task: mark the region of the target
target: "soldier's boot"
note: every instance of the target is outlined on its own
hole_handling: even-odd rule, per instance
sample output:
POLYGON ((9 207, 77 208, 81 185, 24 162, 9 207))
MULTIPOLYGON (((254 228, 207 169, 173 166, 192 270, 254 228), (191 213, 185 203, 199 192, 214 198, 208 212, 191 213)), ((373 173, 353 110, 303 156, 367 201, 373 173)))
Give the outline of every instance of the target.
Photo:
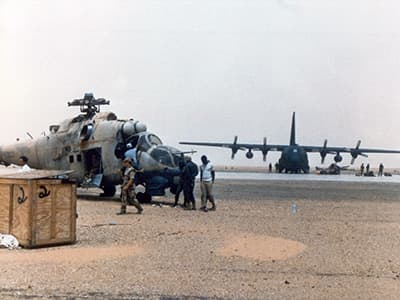
POLYGON ((133 204, 137 210, 137 213, 140 214, 143 212, 143 208, 137 199, 133 199, 133 204))
POLYGON ((209 209, 212 211, 215 211, 216 209, 215 201, 210 201, 212 205, 213 206, 209 209))
POLYGON ((192 204, 192 208, 190 209, 195 210, 196 210, 195 200, 194 202, 193 200, 192 204))
POLYGON ((119 213, 117 213, 117 215, 121 215, 126 214, 126 206, 121 206, 121 209, 119 213))
POLYGON ((137 214, 142 214, 143 210, 142 206, 140 204, 136 207, 137 209, 137 214))

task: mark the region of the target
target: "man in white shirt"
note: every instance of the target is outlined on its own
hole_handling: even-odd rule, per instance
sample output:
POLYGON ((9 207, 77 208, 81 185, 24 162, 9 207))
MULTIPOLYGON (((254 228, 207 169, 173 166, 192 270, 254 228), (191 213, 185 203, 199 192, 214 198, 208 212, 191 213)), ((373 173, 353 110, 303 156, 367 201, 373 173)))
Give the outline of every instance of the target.
POLYGON ((19 158, 19 162, 22 167, 19 171, 20 172, 27 172, 31 171, 31 168, 29 167, 27 163, 28 163, 28 158, 25 156, 20 156, 19 158))
POLYGON ((207 199, 211 201, 212 206, 210 210, 215 210, 216 208, 214 197, 212 191, 213 184, 215 179, 215 172, 211 163, 204 154, 201 158, 202 164, 200 167, 200 176, 201 198, 201 207, 200 209, 204 211, 208 211, 207 204, 207 199))

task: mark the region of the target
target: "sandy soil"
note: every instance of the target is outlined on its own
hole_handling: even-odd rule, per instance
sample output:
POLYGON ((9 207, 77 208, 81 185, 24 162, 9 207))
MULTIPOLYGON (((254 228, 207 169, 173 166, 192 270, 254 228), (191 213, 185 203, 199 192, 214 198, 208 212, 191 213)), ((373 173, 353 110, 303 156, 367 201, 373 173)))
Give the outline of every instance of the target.
POLYGON ((249 233, 251 234, 240 234, 231 238, 226 241, 226 245, 217 250, 217 254, 230 258, 237 256, 252 259, 265 261, 282 260, 286 260, 301 253, 305 249, 305 245, 301 243, 285 239, 266 236, 259 236, 249 233))
POLYGON ((123 216, 114 215, 119 209, 119 202, 85 195, 78 202, 78 243, 71 245, 25 250, 12 250, 0 249, 0 299, 7 299, 206 299, 400 299, 400 184, 373 184, 336 182, 232 181, 218 181, 214 189, 218 199, 216 212, 187 211, 165 205, 174 201, 171 196, 157 199, 161 205, 145 205, 143 215, 134 214, 135 209, 130 207, 130 214, 123 216), (291 203, 297 203, 297 213, 291 213, 291 203))

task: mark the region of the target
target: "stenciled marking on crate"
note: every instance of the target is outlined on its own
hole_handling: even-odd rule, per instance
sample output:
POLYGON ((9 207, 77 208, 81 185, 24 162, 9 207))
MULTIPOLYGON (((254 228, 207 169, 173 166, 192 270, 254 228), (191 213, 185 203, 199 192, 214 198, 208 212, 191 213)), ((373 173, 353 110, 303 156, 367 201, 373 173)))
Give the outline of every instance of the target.
POLYGON ((18 203, 21 204, 25 202, 28 198, 29 197, 25 196, 25 192, 23 188, 24 187, 19 187, 20 191, 21 189, 22 195, 23 196, 18 196, 17 199, 18 203))
POLYGON ((42 189, 44 190, 39 193, 39 198, 44 198, 49 196, 51 191, 50 190, 46 190, 48 189, 44 186, 42 185, 41 184, 40 189, 42 189))

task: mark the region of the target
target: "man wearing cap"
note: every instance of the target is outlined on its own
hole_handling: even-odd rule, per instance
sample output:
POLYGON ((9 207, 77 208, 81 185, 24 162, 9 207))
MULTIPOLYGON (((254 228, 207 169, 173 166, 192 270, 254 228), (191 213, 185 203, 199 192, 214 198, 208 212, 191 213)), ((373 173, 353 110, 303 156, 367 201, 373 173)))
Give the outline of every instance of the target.
POLYGON ((128 203, 136 207, 138 211, 138 215, 142 213, 143 209, 142 207, 136 198, 135 191, 135 185, 134 181, 135 175, 135 171, 133 167, 133 163, 130 157, 125 158, 123 163, 125 168, 123 175, 123 182, 121 186, 121 210, 118 215, 126 214, 126 210, 128 203))

